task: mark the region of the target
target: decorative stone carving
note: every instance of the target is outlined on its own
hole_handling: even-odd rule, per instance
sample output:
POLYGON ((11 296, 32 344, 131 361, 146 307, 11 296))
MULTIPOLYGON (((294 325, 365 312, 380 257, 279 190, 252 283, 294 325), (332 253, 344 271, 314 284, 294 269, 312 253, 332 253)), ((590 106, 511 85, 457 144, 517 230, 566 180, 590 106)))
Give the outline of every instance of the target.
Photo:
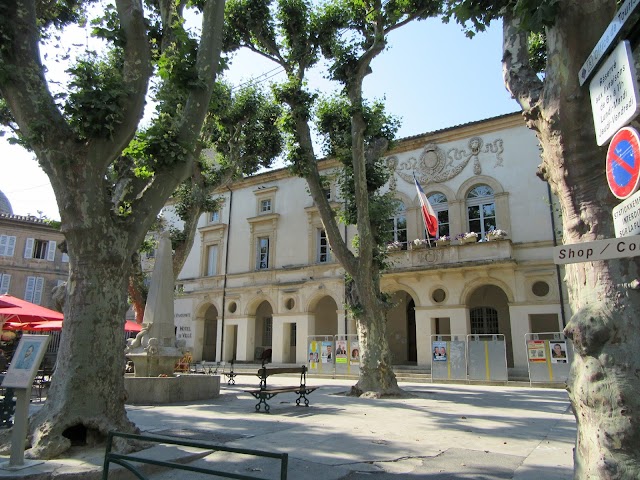
MULTIPOLYGON (((411 158, 400 162, 396 156, 392 156, 387 159, 387 164, 401 178, 409 183, 413 181, 414 174, 421 184, 444 182, 458 175, 472 159, 474 175, 480 175, 482 171, 480 160, 481 154, 490 154, 495 155, 496 161, 494 167, 499 167, 503 165, 502 155, 504 151, 503 139, 496 139, 486 144, 481 137, 471 137, 468 142, 468 149, 451 148, 446 153, 436 144, 431 143, 426 145, 419 159, 411 158)), ((395 189, 395 182, 393 178, 391 187, 395 189)))

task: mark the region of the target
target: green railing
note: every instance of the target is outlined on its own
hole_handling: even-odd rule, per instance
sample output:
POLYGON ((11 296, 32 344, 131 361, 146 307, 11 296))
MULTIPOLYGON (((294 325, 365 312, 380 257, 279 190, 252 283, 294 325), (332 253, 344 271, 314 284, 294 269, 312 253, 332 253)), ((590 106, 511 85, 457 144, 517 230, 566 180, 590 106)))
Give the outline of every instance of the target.
POLYGON ((111 451, 114 436, 138 441, 169 445, 176 445, 225 452, 276 459, 280 459, 280 480, 287 480, 288 454, 284 453, 276 453, 254 450, 225 447, 207 442, 183 440, 177 438, 154 435, 141 435, 116 432, 110 432, 108 437, 105 456, 102 479, 107 480, 109 473, 109 463, 115 463, 128 470, 140 480, 148 480, 148 477, 138 470, 142 467, 134 464, 143 464, 211 475, 215 475, 219 477, 246 480, 270 480, 264 477, 252 476, 222 471, 211 468, 198 467, 176 462, 157 460, 129 454, 119 454, 111 451))

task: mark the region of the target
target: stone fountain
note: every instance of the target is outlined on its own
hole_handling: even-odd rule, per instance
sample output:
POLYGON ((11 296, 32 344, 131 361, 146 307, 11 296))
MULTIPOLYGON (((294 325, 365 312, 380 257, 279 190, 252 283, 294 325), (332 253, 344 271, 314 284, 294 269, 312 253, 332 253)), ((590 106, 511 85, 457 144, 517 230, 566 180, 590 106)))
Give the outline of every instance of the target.
POLYGON ((153 272, 141 330, 134 339, 128 339, 125 354, 134 364, 134 376, 125 376, 125 387, 128 396, 127 403, 151 404, 180 402, 213 398, 219 395, 220 383, 220 376, 202 375, 174 375, 174 364, 185 354, 184 345, 179 345, 176 341, 174 321, 174 283, 171 242, 168 233, 164 232, 160 237, 158 252, 153 272))

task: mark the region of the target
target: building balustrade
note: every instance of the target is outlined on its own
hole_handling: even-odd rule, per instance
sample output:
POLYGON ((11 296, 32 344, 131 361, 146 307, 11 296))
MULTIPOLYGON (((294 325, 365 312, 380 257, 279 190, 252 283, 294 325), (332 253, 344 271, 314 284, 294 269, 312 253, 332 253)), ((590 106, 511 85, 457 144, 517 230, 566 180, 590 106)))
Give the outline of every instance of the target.
POLYGON ((404 269, 417 267, 442 266, 472 262, 503 261, 513 259, 512 242, 508 239, 502 240, 461 244, 454 242, 444 246, 436 246, 435 241, 432 242, 432 246, 416 247, 411 247, 407 250, 389 252, 389 259, 391 266, 391 272, 395 269, 404 269))

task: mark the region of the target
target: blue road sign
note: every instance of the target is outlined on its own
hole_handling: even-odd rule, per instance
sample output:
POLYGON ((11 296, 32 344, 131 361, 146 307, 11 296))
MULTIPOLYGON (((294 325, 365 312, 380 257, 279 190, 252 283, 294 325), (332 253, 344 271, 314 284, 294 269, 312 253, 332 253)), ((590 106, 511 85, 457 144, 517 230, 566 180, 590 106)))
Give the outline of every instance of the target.
POLYGON ((625 199, 635 192, 638 188, 640 181, 640 139, 636 130, 630 127, 624 127, 617 132, 612 139, 608 149, 606 163, 606 175, 609 186, 613 194, 620 199, 625 199))

